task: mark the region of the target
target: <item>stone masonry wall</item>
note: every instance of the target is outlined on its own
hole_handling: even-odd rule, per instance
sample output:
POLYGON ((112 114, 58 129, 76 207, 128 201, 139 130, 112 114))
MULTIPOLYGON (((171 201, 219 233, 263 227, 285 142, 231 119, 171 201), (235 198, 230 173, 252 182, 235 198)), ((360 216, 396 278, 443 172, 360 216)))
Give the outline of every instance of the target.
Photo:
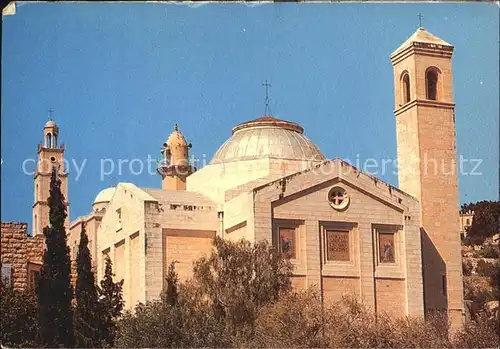
POLYGON ((27 227, 27 223, 15 222, 9 222, 7 223, 1 222, 1 264, 11 264, 11 283, 15 289, 22 290, 28 288, 28 262, 41 264, 43 255, 44 245, 44 236, 38 235, 33 237, 28 235, 27 227))

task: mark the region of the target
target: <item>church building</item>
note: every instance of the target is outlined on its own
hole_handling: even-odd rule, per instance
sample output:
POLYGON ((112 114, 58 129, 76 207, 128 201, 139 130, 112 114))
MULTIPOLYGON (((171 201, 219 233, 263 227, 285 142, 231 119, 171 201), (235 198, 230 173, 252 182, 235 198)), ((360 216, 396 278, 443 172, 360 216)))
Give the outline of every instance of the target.
MULTIPOLYGON (((266 115, 233 127, 231 137, 217 150, 208 166, 196 170, 189 162, 189 145, 177 125, 162 146, 163 161, 158 166, 158 188, 142 188, 130 183, 120 183, 97 194, 89 215, 68 223, 68 244, 76 252, 82 222, 86 223, 90 246, 98 279, 103 278, 106 255, 112 259, 117 280, 124 278, 124 298, 127 308, 133 308, 135 304, 159 298, 169 265, 174 260, 181 280, 191 277, 193 260, 211 252, 213 238, 217 236, 236 241, 243 238, 250 241, 268 240, 278 247, 289 250, 293 267, 293 284, 295 288, 317 287, 324 302, 340 300, 343 295, 355 295, 365 304, 375 310, 403 316, 423 316, 434 310, 446 310, 453 324, 461 324, 463 316, 462 273, 460 248, 458 182, 456 171, 449 170, 456 166, 455 121, 451 61, 454 47, 420 27, 391 56, 394 74, 394 86, 399 188, 394 187, 340 159, 328 160, 299 124, 266 115)), ((33 233, 38 234, 45 224, 44 201, 48 194, 42 177, 35 177, 37 199, 33 208, 33 233)), ((56 125, 46 131, 46 141, 53 146, 46 156, 59 162, 64 150, 57 146, 56 125)))

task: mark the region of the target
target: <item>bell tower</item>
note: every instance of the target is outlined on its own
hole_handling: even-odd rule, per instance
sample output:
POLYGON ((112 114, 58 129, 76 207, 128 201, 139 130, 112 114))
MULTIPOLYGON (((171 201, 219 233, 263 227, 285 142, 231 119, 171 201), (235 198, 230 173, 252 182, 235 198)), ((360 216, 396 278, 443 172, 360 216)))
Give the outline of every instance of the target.
POLYGON ((43 140, 38 146, 38 160, 37 167, 34 174, 34 193, 33 216, 33 235, 43 234, 43 228, 49 224, 49 215, 48 198, 50 195, 50 187, 51 173, 53 166, 57 166, 59 177, 61 181, 61 190, 66 201, 67 210, 66 227, 69 228, 69 209, 67 185, 67 178, 68 174, 64 167, 64 145, 58 145, 59 127, 53 120, 49 120, 45 125, 43 131, 43 140))
POLYGON ((158 166, 158 172, 162 177, 162 189, 177 190, 186 190, 186 178, 196 170, 189 163, 189 150, 192 144, 188 144, 185 138, 178 128, 177 124, 176 124, 173 131, 161 148, 162 158, 158 166))
POLYGON ((427 314, 434 310, 446 310, 453 327, 461 326, 463 315, 463 301, 460 236, 458 231, 459 221, 459 207, 455 131, 455 106, 453 98, 452 63, 453 46, 432 34, 420 26, 413 35, 391 54, 391 59, 394 73, 395 105, 399 188, 420 200, 421 216, 420 218, 424 285, 424 301, 427 314))

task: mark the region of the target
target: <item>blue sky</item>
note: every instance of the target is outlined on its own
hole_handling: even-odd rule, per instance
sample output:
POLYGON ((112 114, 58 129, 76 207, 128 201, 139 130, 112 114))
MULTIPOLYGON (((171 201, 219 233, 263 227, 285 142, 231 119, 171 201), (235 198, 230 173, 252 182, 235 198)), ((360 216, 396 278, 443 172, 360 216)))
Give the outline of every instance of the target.
MULTIPOLYGON (((54 109, 54 117, 61 129, 60 140, 66 144, 66 158, 80 165, 87 159, 81 175, 77 180, 74 165, 70 166, 69 196, 72 218, 89 213, 94 196, 102 189, 120 182, 131 182, 143 187, 161 187, 159 175, 134 175, 128 165, 101 180, 101 159, 145 159, 160 156, 159 150, 176 122, 193 146, 192 153, 198 158, 209 160, 216 150, 230 136, 233 125, 261 116, 264 111, 264 90, 261 84, 267 78, 272 85, 270 93, 272 111, 276 117, 298 122, 305 128, 305 134, 318 145, 327 158, 340 157, 354 161, 372 159, 396 159, 393 78, 389 55, 418 28, 418 12, 424 14, 423 25, 431 32, 456 46, 453 61, 456 110, 457 152, 467 159, 482 159, 478 176, 463 175, 459 177, 460 202, 498 199, 499 130, 498 6, 484 3, 436 4, 267 4, 250 8, 242 4, 210 4, 195 8, 184 5, 143 3, 22 3, 14 16, 4 16, 2 33, 1 206, 1 221, 31 221, 31 207, 33 203, 33 178, 22 171, 23 160, 36 157, 36 145, 41 141, 48 108, 54 109)), ((377 176, 397 186, 397 176, 390 171, 377 176)))

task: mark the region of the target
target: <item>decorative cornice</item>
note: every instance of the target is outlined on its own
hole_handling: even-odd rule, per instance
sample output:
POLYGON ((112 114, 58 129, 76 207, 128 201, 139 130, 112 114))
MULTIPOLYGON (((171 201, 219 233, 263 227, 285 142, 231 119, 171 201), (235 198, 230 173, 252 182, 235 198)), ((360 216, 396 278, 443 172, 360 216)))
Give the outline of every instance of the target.
POLYGON ((54 148, 44 147, 40 142, 37 147, 37 153, 39 154, 43 151, 59 153, 64 153, 65 147, 64 143, 60 146, 56 148, 54 148))
POLYGON ((447 109, 454 109, 455 105, 454 103, 440 101, 430 100, 421 100, 418 99, 410 101, 410 102, 393 111, 396 116, 414 107, 414 106, 433 107, 447 109))
POLYGON ((196 168, 190 165, 161 165, 157 167, 157 172, 164 178, 168 176, 172 177, 173 176, 187 177, 191 174, 196 171, 196 168))
MULTIPOLYGON (((34 178, 35 180, 38 176, 45 177, 49 177, 51 176, 51 172, 41 172, 37 170, 35 170, 34 178)), ((58 177, 62 177, 64 178, 68 177, 69 173, 70 172, 66 172, 64 173, 60 174, 59 172, 58 177)))
POLYGON ((398 63, 411 55, 416 54, 425 56, 440 57, 451 58, 453 53, 454 48, 451 46, 446 46, 442 45, 425 43, 413 42, 411 45, 403 49, 392 56, 391 57, 391 61, 393 65, 398 63))
MULTIPOLYGON (((36 208, 34 207, 38 205, 44 206, 48 206, 48 202, 46 201, 41 200, 37 200, 32 206, 32 208, 36 208)), ((65 201, 65 206, 67 207, 71 206, 70 205, 69 201, 65 201)))

